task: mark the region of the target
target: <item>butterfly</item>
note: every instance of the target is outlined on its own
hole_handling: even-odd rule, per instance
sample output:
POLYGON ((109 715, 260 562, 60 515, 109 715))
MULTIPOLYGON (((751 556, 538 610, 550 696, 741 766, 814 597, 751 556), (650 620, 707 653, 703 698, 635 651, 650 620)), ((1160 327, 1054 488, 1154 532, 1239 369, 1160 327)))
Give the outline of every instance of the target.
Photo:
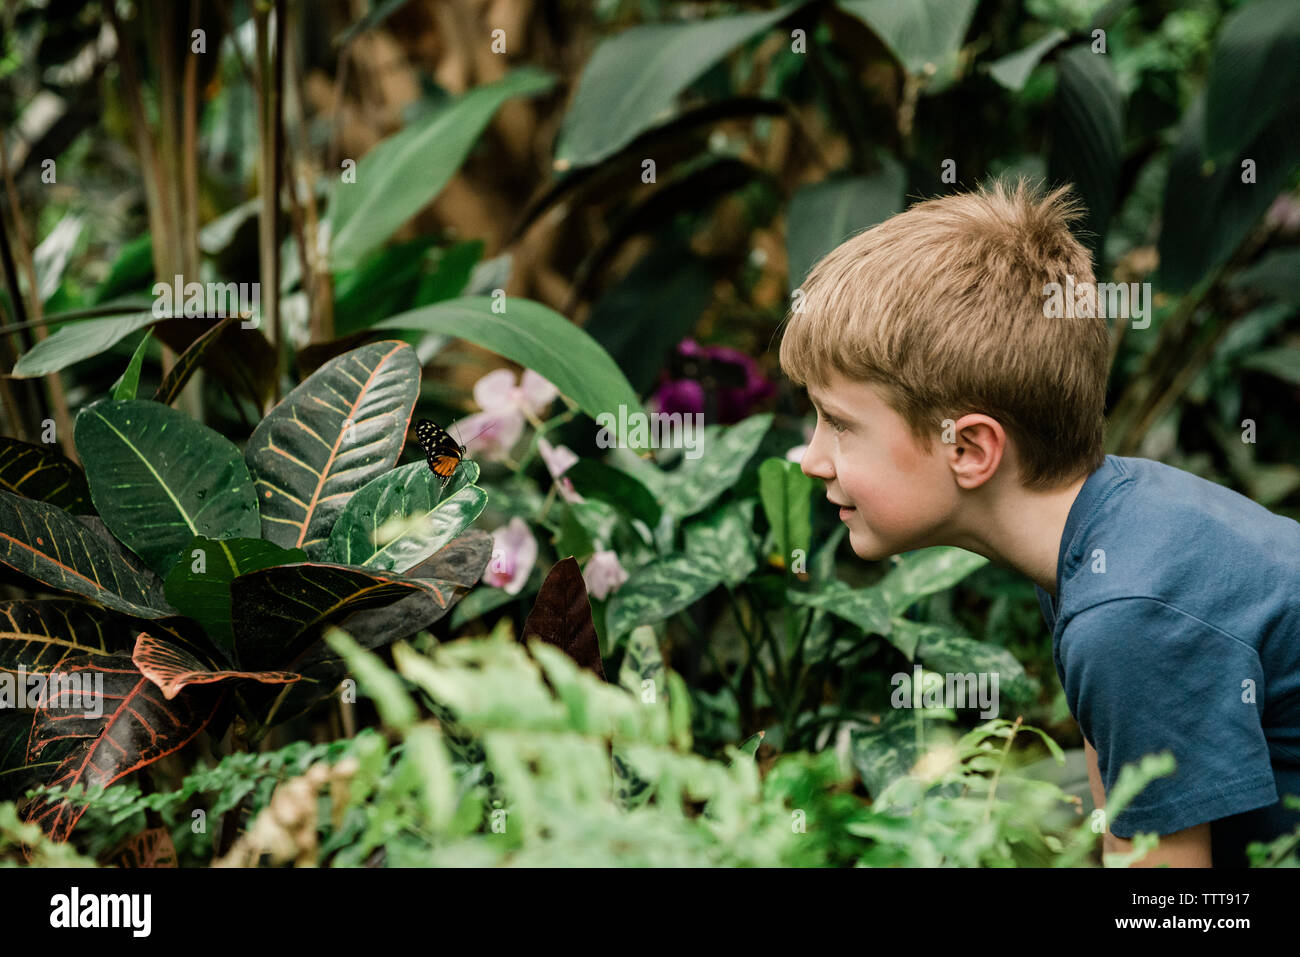
POLYGON ((441 485, 444 489, 463 459, 466 449, 445 430, 430 420, 420 420, 415 427, 416 436, 425 454, 429 468, 440 479, 441 485))

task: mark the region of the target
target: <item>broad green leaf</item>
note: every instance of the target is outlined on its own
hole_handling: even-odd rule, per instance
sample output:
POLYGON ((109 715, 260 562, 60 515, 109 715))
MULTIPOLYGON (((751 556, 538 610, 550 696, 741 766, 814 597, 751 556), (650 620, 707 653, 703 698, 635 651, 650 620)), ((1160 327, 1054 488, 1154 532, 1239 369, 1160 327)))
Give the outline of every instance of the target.
POLYGON ((684 527, 685 554, 703 566, 712 566, 727 584, 734 587, 744 581, 758 566, 756 554, 758 544, 753 533, 754 499, 730 503, 689 524, 684 527))
POLYGON ((783 567, 791 567, 794 550, 801 550, 806 557, 811 541, 811 497, 814 487, 814 480, 803 473, 798 463, 770 457, 759 466, 759 491, 765 514, 773 532, 783 567))
POLYGON ((425 579, 414 579, 399 574, 325 563, 310 562, 298 564, 280 565, 240 575, 231 582, 232 622, 238 667, 254 670, 293 669, 298 661, 320 641, 322 628, 355 611, 387 605, 420 591, 433 597, 443 609, 450 609, 454 585, 425 579))
POLYGON ((758 448, 772 421, 770 412, 752 416, 732 426, 707 425, 696 449, 687 451, 677 469, 665 471, 633 454, 628 448, 618 447, 613 454, 616 462, 651 490, 667 513, 678 519, 688 517, 701 511, 723 494, 735 483, 758 448), (697 457, 689 457, 697 451, 697 457))
POLYGON ((997 675, 998 695, 1022 703, 1032 700, 1038 689, 1037 683, 1007 649, 966 637, 954 629, 944 625, 924 624, 898 618, 894 620, 892 638, 915 645, 915 660, 921 662, 927 669, 944 674, 973 674, 997 675))
POLYGON ((87 478, 97 511, 109 529, 159 574, 165 574, 195 534, 214 538, 257 537, 260 527, 251 476, 237 447, 216 432, 178 411, 151 401, 133 400, 121 402, 99 402, 82 410, 76 419, 75 438, 78 453, 87 467, 87 478))
POLYGON ((833 581, 812 592, 803 592, 792 589, 787 589, 787 600, 794 604, 820 609, 858 626, 868 635, 875 634, 890 637, 892 627, 888 604, 878 589, 853 588, 842 582, 833 581))
POLYGON ((404 342, 386 341, 364 345, 326 363, 286 396, 254 430, 244 455, 256 484, 262 538, 287 548, 302 548, 312 560, 326 555, 330 532, 351 495, 394 466, 406 441, 406 433, 419 390, 420 367, 413 348, 404 342))
POLYGON ((947 589, 989 562, 987 558, 959 548, 942 546, 917 550, 897 557, 895 566, 876 587, 888 604, 891 614, 899 615, 922 597, 947 589))
POLYGON ((850 754, 853 765, 858 770, 864 786, 873 799, 877 799, 897 779, 907 776, 925 752, 925 741, 933 742, 933 729, 937 731, 943 728, 942 724, 935 724, 937 716, 928 716, 926 711, 901 708, 885 710, 879 725, 855 728, 850 732, 850 754), (929 722, 922 739, 918 737, 917 721, 929 722))
POLYGON ((31 444, 6 436, 0 436, 0 489, 28 498, 42 501, 75 514, 89 514, 93 512, 89 490, 83 470, 61 454, 54 444, 31 444))
POLYGON ((534 68, 519 68, 496 83, 476 88, 384 140, 367 152, 356 166, 354 182, 337 182, 330 205, 330 269, 335 271, 355 267, 368 254, 383 244, 396 230, 434 198, 458 170, 469 151, 502 103, 513 96, 541 93, 552 88, 555 78, 534 68))
POLYGON ((1300 164, 1300 127, 1289 113, 1277 117, 1231 161, 1216 166, 1205 159, 1208 147, 1204 139, 1204 97, 1198 97, 1184 115, 1170 160, 1163 202, 1162 225, 1159 242, 1158 284, 1168 292, 1183 292, 1200 284, 1233 255, 1300 164), (1254 182, 1243 182, 1243 163, 1249 159, 1255 172, 1254 182))
POLYGON ((458 469, 445 494, 441 494, 440 483, 423 461, 401 466, 374 479, 351 497, 332 529, 327 552, 329 561, 340 564, 360 565, 384 571, 404 572, 419 564, 464 531, 480 515, 488 500, 485 492, 472 484, 478 473, 477 463, 466 462, 458 469))
POLYGON ((1227 163, 1257 138, 1279 115, 1287 114, 1293 123, 1300 105, 1300 5, 1291 0, 1258 0, 1233 12, 1223 20, 1216 38, 1208 78, 1204 124, 1208 158, 1219 164, 1227 163))
POLYGON ((0 491, 0 562, 55 590, 80 594, 110 609, 148 619, 162 618, 176 613, 165 600, 160 583, 136 572, 119 552, 88 528, 57 507, 0 491))
POLYGON ((112 387, 111 396, 114 400, 122 401, 135 399, 138 391, 139 379, 142 362, 150 340, 150 332, 146 330, 122 375, 112 387))
POLYGON ((709 593, 724 580, 723 572, 711 563, 704 564, 687 555, 677 554, 656 560, 632 573, 630 577, 610 599, 606 612, 606 628, 611 642, 639 625, 655 624, 688 607, 709 593))
POLYGON ((463 339, 510 359, 544 377, 594 419, 606 414, 617 423, 621 406, 630 412, 641 413, 641 402, 613 360, 588 334, 561 315, 539 303, 517 297, 506 299, 503 312, 496 311, 496 300, 489 296, 470 296, 409 311, 375 324, 374 329, 403 329, 437 333, 463 339))
POLYGON ((1016 52, 1002 57, 988 65, 988 72, 999 84, 1014 92, 1020 92, 1033 69, 1040 63, 1043 57, 1067 37, 1066 31, 1053 28, 1037 41, 1016 52))
POLYGON ((557 140, 555 166, 559 170, 591 165, 619 151, 643 131, 672 116, 677 95, 731 51, 776 24, 804 4, 792 3, 771 11, 687 22, 634 26, 602 41, 584 68, 557 140))
POLYGON ((1059 69, 1048 171, 1050 180, 1073 183, 1086 207, 1088 217, 1080 223, 1080 237, 1096 256, 1102 248, 1116 197, 1121 162, 1125 103, 1117 79, 1107 57, 1092 53, 1086 44, 1066 49, 1059 58, 1059 69))
POLYGON ((166 405, 171 405, 211 351, 216 347, 230 325, 239 319, 239 315, 230 315, 221 320, 192 343, 177 359, 160 384, 153 397, 153 401, 166 405))
POLYGON ((978 0, 838 0, 837 7, 860 19, 872 29, 908 72, 914 75, 922 75, 937 68, 960 48, 978 0))
POLYGON ((787 249, 789 283, 796 288, 821 258, 854 234, 878 224, 903 209, 907 174, 899 163, 882 152, 879 156, 881 169, 867 176, 843 176, 800 187, 791 200, 788 213, 787 249))
POLYGON ((564 476, 572 482, 576 491, 587 499, 595 498, 616 506, 631 517, 639 519, 652 529, 659 523, 662 510, 652 494, 642 483, 625 472, 591 459, 581 459, 565 471, 564 476))
MULTIPOLYGON (((159 321, 152 311, 130 311, 122 314, 68 322, 19 358, 13 369, 12 375, 17 378, 39 377, 62 370, 75 363, 102 353, 130 334, 159 321)), ((49 323, 59 322, 59 315, 46 317, 49 323)))
POLYGON ((230 581, 242 574, 279 565, 304 562, 307 555, 300 549, 284 549, 258 538, 237 538, 218 540, 197 536, 181 552, 180 559, 166 576, 165 589, 167 600, 184 614, 198 622, 216 645, 229 654, 233 653, 234 642, 231 624, 231 604, 230 581))

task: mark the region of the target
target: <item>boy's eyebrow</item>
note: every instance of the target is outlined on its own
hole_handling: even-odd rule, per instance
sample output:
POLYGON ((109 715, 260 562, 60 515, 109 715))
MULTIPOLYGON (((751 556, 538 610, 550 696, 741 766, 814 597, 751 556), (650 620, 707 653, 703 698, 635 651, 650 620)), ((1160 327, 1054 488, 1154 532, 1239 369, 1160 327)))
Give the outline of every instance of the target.
POLYGON ((819 402, 813 394, 811 390, 807 390, 808 397, 814 406, 819 412, 823 411, 833 417, 844 420, 851 421, 857 421, 854 417, 843 412, 833 405, 824 402, 819 402))

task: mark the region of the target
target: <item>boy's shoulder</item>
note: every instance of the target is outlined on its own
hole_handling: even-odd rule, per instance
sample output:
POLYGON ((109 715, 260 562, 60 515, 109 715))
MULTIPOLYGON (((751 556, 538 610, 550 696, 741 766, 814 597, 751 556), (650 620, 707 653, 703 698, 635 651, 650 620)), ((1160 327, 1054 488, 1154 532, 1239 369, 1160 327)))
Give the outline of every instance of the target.
POLYGON ((1039 589, 1044 614, 1054 631, 1087 611, 1093 620, 1149 615, 1145 606, 1156 603, 1252 644, 1268 621, 1282 618, 1300 635, 1300 522, 1275 513, 1231 489, 1172 466, 1142 458, 1107 455, 1103 465, 1086 480, 1072 507, 1059 545, 1056 601, 1039 589))

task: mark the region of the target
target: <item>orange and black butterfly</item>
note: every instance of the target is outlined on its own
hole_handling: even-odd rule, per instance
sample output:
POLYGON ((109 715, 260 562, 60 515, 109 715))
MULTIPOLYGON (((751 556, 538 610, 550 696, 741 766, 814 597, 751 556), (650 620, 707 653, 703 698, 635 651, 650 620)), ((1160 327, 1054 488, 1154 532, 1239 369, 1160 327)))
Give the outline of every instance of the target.
POLYGON ((441 485, 444 489, 460 464, 465 454, 465 447, 457 441, 445 430, 430 420, 419 420, 415 430, 416 436, 425 454, 429 468, 440 479, 441 485))

